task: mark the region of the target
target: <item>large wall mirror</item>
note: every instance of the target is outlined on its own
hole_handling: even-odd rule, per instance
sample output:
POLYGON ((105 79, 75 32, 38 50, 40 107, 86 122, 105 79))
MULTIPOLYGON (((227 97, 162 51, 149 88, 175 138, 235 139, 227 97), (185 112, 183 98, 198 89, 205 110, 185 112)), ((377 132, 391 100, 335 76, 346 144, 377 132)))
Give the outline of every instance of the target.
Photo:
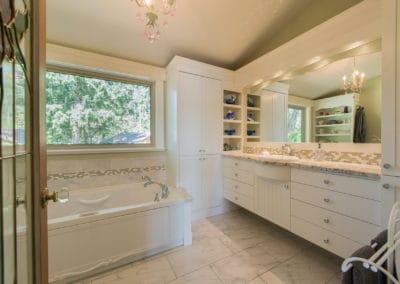
POLYGON ((339 52, 328 58, 319 58, 315 63, 307 65, 300 69, 290 71, 265 83, 256 90, 247 91, 247 120, 245 133, 247 142, 307 142, 330 143, 380 143, 381 137, 381 41, 377 40, 344 52, 339 52))

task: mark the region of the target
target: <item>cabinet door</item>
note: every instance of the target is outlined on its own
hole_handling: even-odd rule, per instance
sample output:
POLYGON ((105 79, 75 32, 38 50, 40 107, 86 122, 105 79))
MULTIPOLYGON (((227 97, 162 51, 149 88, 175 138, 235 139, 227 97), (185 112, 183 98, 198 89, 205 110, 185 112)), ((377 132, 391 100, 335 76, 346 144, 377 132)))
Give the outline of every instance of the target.
POLYGON ((203 107, 204 79, 203 77, 181 72, 179 74, 179 86, 178 90, 179 94, 178 119, 178 134, 180 154, 182 156, 189 156, 198 154, 202 148, 202 135, 203 123, 202 119, 204 106, 203 107))
POLYGON ((203 180, 205 195, 206 196, 205 201, 205 206, 208 208, 216 207, 222 205, 223 199, 223 181, 222 164, 222 160, 220 156, 214 155, 216 156, 206 156, 203 162, 203 176, 204 180, 203 180))
POLYGON ((180 175, 178 187, 183 187, 193 198, 192 209, 194 211, 204 208, 204 201, 203 186, 202 182, 203 178, 202 176, 203 168, 203 159, 199 157, 195 158, 191 157, 189 158, 180 158, 180 175))
POLYGON ((223 140, 222 142, 223 132, 223 125, 222 121, 223 115, 223 94, 222 85, 221 81, 213 79, 206 78, 204 79, 205 85, 204 102, 203 125, 203 148, 206 154, 218 154, 222 152, 223 140))
POLYGON ((261 216, 285 228, 290 229, 290 191, 288 183, 280 182, 259 178, 258 177, 257 184, 257 213, 261 216))
POLYGON ((384 15, 383 26, 382 30, 383 34, 382 44, 383 48, 382 57, 382 111, 382 128, 381 132, 382 144, 382 163, 383 167, 382 172, 384 175, 395 176, 400 176, 400 115, 399 117, 400 109, 400 60, 398 60, 400 53, 399 49, 400 45, 400 4, 395 0, 383 1, 384 15))

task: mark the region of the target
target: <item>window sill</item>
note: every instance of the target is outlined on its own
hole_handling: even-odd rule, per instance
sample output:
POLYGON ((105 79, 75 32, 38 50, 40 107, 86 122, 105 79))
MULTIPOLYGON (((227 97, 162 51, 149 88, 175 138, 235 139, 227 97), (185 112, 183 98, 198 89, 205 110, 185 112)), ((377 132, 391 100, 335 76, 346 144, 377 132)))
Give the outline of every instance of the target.
POLYGON ((74 148, 70 149, 66 148, 58 149, 54 149, 48 148, 47 151, 47 155, 51 156, 52 155, 63 155, 92 154, 104 154, 121 153, 125 153, 148 152, 162 152, 167 150, 165 148, 149 147, 137 147, 133 148, 129 147, 116 147, 114 148, 74 148))

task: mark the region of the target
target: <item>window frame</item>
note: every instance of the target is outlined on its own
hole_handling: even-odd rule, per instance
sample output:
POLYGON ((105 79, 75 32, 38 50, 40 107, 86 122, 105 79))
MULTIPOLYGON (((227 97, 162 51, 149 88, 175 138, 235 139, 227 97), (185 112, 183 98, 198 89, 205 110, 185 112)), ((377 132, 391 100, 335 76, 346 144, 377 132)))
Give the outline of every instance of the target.
MULTIPOLYGON (((64 144, 57 145, 53 144, 47 144, 47 149, 48 154, 79 154, 102 153, 124 152, 159 151, 163 151, 163 149, 156 148, 156 98, 155 81, 139 79, 131 75, 112 72, 113 71, 94 70, 87 68, 79 68, 75 67, 46 64, 46 72, 55 72, 92 78, 117 82, 141 85, 150 87, 150 143, 146 144, 64 144)), ((47 143, 47 128, 45 134, 47 143)), ((46 98, 46 102, 45 107, 47 107, 47 95, 46 98)))
MULTIPOLYGON (((307 141, 306 134, 306 115, 307 107, 302 106, 293 104, 288 104, 288 110, 291 109, 300 110, 302 111, 301 120, 301 138, 302 138, 300 142, 296 142, 299 143, 304 143, 307 141)), ((291 141, 290 141, 288 142, 293 142, 291 141)), ((292 143, 297 143, 295 142, 294 142, 292 143)))

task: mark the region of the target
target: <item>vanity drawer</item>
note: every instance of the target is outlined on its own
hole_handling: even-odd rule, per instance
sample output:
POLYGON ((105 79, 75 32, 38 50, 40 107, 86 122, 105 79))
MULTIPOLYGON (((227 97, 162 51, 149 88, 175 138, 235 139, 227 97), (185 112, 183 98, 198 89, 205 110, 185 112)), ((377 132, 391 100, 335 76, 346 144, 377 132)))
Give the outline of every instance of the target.
POLYGON ((344 258, 349 257, 352 253, 364 245, 357 242, 351 240, 319 227, 305 221, 299 218, 292 216, 291 221, 291 226, 292 232, 316 244, 321 247, 338 255, 344 258))
POLYGON ((252 171, 253 165, 254 167, 254 162, 252 161, 248 161, 241 159, 235 158, 237 159, 233 158, 224 157, 223 159, 224 167, 228 167, 238 169, 250 171, 252 171))
POLYGON ((224 167, 224 176, 229 178, 235 180, 251 185, 254 185, 254 174, 250 172, 243 170, 238 169, 236 168, 228 167, 224 167))
POLYGON ((226 189, 224 189, 224 197, 234 203, 250 211, 254 211, 254 199, 243 195, 232 190, 226 189))
POLYGON ((338 234, 351 239, 357 242, 365 244, 369 244, 371 239, 375 237, 380 231, 379 227, 372 224, 361 221, 336 213, 324 209, 299 201, 293 199, 291 203, 291 212, 292 216, 298 217, 311 223, 338 234))
POLYGON ((376 225, 380 225, 380 215, 381 203, 373 200, 358 197, 333 191, 310 186, 294 182, 291 182, 291 198, 298 200, 320 207, 352 217, 361 220, 372 223, 376 225))
POLYGON ((244 196, 246 196, 250 198, 254 198, 254 187, 250 185, 240 182, 228 178, 224 178, 224 190, 226 189, 237 192, 244 196))
POLYGON ((330 174, 318 172, 299 169, 292 169, 291 176, 291 180, 300 183, 319 187, 339 192, 345 193, 379 201, 381 201, 381 196, 380 183, 379 181, 343 176, 330 174))

